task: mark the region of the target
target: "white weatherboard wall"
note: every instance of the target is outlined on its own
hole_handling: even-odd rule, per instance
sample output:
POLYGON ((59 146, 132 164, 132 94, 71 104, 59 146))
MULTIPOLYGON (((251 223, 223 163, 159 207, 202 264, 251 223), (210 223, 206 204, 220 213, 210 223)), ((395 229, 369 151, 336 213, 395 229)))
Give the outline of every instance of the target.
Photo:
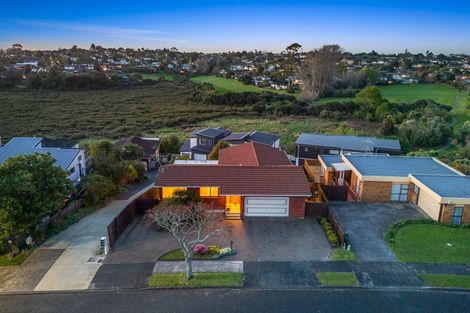
POLYGON ((289 197, 245 197, 245 210, 244 215, 247 217, 285 217, 289 215, 289 197))
POLYGON ((418 202, 418 206, 428 215, 433 219, 437 221, 439 218, 440 203, 435 199, 425 190, 421 188, 419 194, 418 202))

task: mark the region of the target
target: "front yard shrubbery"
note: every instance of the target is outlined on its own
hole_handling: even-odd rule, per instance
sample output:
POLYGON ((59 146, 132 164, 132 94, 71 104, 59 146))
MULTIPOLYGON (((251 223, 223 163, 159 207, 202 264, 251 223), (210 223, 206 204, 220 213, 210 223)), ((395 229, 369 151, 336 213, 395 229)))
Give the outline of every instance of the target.
MULTIPOLYGON (((193 254, 192 258, 195 260, 210 260, 219 259, 224 256, 228 256, 234 254, 233 250, 229 247, 222 248, 215 245, 207 246, 203 244, 197 244, 193 249, 193 254)), ((165 261, 175 261, 184 260, 184 254, 181 249, 177 249, 169 252, 161 256, 158 260, 165 261)))
POLYGON ((321 217, 323 218, 318 218, 318 222, 320 223, 324 230, 326 234, 328 239, 333 246, 336 247, 339 245, 339 239, 332 225, 328 220, 327 218, 321 217))

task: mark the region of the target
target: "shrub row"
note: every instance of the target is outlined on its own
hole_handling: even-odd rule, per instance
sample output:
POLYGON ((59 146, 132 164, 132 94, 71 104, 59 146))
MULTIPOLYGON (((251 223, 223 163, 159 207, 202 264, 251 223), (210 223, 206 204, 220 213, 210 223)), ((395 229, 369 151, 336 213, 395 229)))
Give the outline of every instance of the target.
POLYGON ((319 218, 318 219, 319 224, 320 223, 324 230, 326 234, 328 239, 332 245, 332 246, 337 247, 339 243, 339 239, 332 225, 328 220, 327 218, 323 217, 319 218))

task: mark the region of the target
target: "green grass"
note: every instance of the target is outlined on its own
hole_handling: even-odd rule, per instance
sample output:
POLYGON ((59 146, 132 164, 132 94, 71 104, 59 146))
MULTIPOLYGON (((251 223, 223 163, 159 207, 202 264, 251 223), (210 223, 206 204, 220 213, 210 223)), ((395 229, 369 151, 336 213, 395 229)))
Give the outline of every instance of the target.
POLYGON ((202 76, 198 76, 191 78, 192 81, 200 83, 209 83, 215 86, 216 93, 239 92, 259 92, 268 91, 276 93, 286 94, 286 91, 281 90, 277 90, 269 88, 260 88, 254 85, 246 85, 235 79, 229 78, 220 77, 213 75, 206 75, 202 76))
POLYGON ((316 272, 316 276, 322 285, 327 286, 358 286, 358 282, 356 277, 354 273, 352 272, 316 272))
POLYGON ((420 277, 425 281, 427 285, 434 287, 439 287, 460 288, 470 288, 470 275, 457 275, 435 274, 421 274, 420 277))
POLYGON ((69 138, 82 139, 91 137, 106 138, 114 138, 133 135, 149 135, 154 134, 155 129, 170 126, 195 123, 199 121, 234 114, 237 108, 215 105, 203 105, 192 102, 191 91, 181 86, 177 86, 170 82, 160 82, 150 86, 144 86, 127 89, 90 91, 38 91, 18 90, 0 92, 1 135, 3 140, 15 136, 49 136, 55 138, 69 138))
MULTIPOLYGON (((177 249, 169 252, 163 255, 159 258, 159 260, 164 261, 175 261, 184 260, 184 254, 182 250, 181 249, 177 249)), ((213 254, 208 254, 204 255, 193 255, 193 260, 210 260, 215 255, 213 254)))
POLYGON ((330 259, 333 261, 356 261, 357 259, 356 255, 351 251, 346 250, 342 248, 336 248, 332 250, 332 254, 330 259))
POLYGON ((144 80, 145 79, 158 80, 162 78, 165 80, 169 81, 173 81, 173 75, 166 73, 155 73, 153 74, 141 74, 144 80))
POLYGON ((420 224, 412 224, 403 227, 395 234, 395 243, 388 243, 394 253, 400 261, 407 262, 440 263, 470 263, 470 228, 455 228, 444 225, 420 224))
POLYGON ((193 277, 189 280, 187 280, 184 273, 165 273, 153 274, 149 279, 149 286, 152 287, 241 287, 243 284, 243 273, 215 273, 201 272, 199 273, 193 273, 193 277))
POLYGON ((31 250, 27 249, 22 251, 17 255, 13 258, 10 258, 8 255, 4 255, 0 256, 0 266, 18 266, 24 263, 24 262, 28 257, 31 253, 31 250))

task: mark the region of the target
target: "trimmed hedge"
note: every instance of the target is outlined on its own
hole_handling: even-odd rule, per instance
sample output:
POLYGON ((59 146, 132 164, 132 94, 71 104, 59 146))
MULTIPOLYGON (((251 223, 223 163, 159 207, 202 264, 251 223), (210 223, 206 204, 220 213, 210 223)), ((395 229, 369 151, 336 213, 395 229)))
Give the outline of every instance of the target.
POLYGON ((326 234, 328 239, 332 245, 332 246, 337 247, 339 243, 339 239, 332 225, 328 220, 327 218, 323 217, 317 219, 320 224, 323 228, 326 234))
POLYGON ((396 242, 395 241, 396 235, 400 229, 406 226, 411 225, 423 224, 440 225, 447 227, 456 228, 470 228, 470 224, 454 225, 456 224, 443 224, 433 220, 422 218, 424 219, 409 220, 405 220, 397 222, 391 225, 389 229, 385 232, 384 238, 387 242, 392 243, 396 242))

